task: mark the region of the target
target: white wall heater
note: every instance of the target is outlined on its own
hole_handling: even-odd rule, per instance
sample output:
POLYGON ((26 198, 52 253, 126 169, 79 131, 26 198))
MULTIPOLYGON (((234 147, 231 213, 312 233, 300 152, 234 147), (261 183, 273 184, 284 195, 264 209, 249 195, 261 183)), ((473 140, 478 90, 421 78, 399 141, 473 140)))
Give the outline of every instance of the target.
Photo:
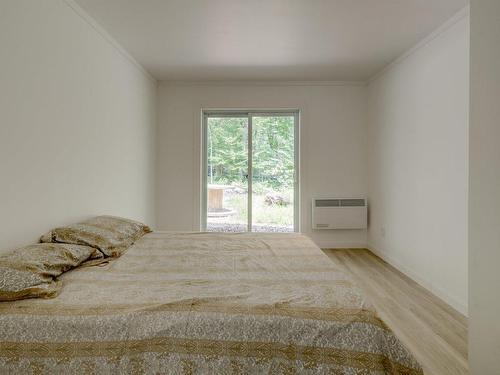
POLYGON ((362 198, 313 198, 312 203, 312 229, 363 229, 367 228, 367 204, 366 199, 362 198))

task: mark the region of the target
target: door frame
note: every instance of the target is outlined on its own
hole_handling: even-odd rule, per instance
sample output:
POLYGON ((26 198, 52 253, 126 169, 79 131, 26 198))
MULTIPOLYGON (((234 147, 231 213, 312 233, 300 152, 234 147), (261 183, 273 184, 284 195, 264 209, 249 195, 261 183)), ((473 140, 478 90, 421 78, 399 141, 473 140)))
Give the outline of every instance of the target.
POLYGON ((201 153, 201 184, 200 231, 206 231, 207 225, 207 215, 208 211, 207 190, 208 177, 206 173, 208 169, 208 147, 207 143, 208 129, 208 117, 230 117, 247 118, 248 128, 247 146, 248 154, 248 189, 249 193, 247 198, 248 210, 248 226, 247 231, 251 233, 252 227, 252 174, 253 170, 252 165, 252 153, 253 149, 252 136, 252 121, 253 117, 264 116, 274 117, 285 116, 294 118, 294 228, 294 232, 299 232, 300 228, 300 122, 300 110, 296 109, 260 109, 246 110, 224 109, 209 109, 202 110, 201 153))

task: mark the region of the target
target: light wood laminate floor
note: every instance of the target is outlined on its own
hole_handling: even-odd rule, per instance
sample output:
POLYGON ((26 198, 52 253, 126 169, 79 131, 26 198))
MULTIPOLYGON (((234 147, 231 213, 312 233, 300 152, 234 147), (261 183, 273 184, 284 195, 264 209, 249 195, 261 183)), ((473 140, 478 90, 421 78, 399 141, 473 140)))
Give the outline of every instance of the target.
POLYGON ((355 281, 374 304, 380 316, 399 338, 409 349, 422 366, 426 375, 453 375, 468 374, 467 353, 467 318, 412 280, 378 257, 368 250, 362 249, 323 249, 326 254, 347 273, 351 274, 355 281))

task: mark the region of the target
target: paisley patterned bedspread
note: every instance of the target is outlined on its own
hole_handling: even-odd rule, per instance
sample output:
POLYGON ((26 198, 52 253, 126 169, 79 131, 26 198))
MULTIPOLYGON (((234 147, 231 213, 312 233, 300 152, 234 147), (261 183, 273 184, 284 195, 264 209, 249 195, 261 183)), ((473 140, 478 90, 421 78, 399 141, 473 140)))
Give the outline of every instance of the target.
POLYGON ((26 374, 294 374, 423 374, 420 366, 384 323, 377 316, 374 309, 361 292, 311 240, 299 234, 238 234, 155 232, 141 238, 119 258, 98 266, 81 267, 62 275, 63 290, 56 299, 35 299, 0 303, 0 373, 26 374))

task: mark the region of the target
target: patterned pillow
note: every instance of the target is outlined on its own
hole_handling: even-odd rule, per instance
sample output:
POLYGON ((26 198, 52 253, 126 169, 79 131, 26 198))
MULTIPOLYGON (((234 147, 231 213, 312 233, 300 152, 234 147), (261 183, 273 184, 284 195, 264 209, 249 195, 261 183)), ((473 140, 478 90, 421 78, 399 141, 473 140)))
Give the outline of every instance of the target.
POLYGON ((114 257, 119 256, 138 239, 147 233, 151 232, 150 228, 142 223, 122 218, 110 216, 99 216, 80 223, 54 229, 41 237, 41 242, 52 242, 77 244, 91 246, 101 251, 105 256, 114 257))
POLYGON ((56 277, 72 268, 77 266, 89 258, 95 249, 91 247, 78 245, 45 243, 46 244, 36 244, 17 249, 0 257, 0 301, 5 301, 37 297, 49 298, 54 297, 58 294, 62 286, 60 281, 55 280, 56 277))

